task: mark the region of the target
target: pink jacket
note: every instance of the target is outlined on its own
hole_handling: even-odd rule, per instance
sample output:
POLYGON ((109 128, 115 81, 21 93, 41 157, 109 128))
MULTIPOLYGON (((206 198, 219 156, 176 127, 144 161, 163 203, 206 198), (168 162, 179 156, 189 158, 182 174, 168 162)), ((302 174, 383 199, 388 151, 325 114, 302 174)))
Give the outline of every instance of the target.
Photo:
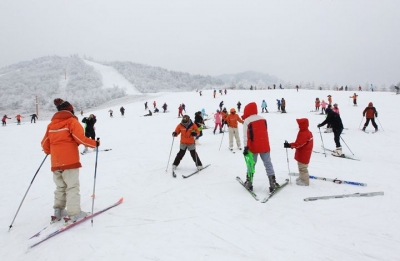
POLYGON ((325 101, 322 101, 321 103, 321 107, 324 108, 326 108, 327 104, 325 101))
POLYGON ((216 124, 221 123, 222 123, 222 117, 220 112, 218 112, 214 115, 215 121, 216 124))

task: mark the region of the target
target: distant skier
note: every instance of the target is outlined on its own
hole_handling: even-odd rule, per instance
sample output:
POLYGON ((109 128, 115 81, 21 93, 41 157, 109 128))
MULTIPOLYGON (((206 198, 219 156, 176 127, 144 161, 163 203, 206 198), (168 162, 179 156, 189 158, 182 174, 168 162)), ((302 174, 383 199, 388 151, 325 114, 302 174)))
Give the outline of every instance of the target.
POLYGON ((267 104, 265 100, 263 100, 261 105, 262 111, 263 114, 265 109, 266 114, 267 112, 268 114, 267 105, 267 104))
POLYGON ((183 119, 183 112, 182 114, 183 110, 182 105, 181 103, 178 108, 178 118, 182 117, 183 119))
POLYGON ((148 110, 148 104, 147 100, 144 104, 145 108, 145 110, 148 110))
POLYGON ((277 105, 278 113, 281 109, 281 100, 280 99, 276 99, 277 103, 277 105))
POLYGON ((218 126, 221 134, 222 132, 223 134, 222 127, 222 116, 219 110, 217 110, 215 115, 214 116, 215 121, 215 125, 213 133, 215 134, 215 133, 217 129, 218 126))
POLYGON ((158 113, 159 111, 160 110, 156 107, 155 106, 153 114, 154 113, 158 113))
POLYGON ((315 111, 319 111, 320 106, 320 102, 319 98, 316 98, 315 103, 315 111))
POLYGON ((220 111, 222 111, 222 110, 224 103, 222 100, 219 104, 220 111))
POLYGON ((153 101, 153 107, 156 108, 156 101, 153 101))
POLYGON ((321 106, 321 113, 319 114, 325 114, 326 108, 326 107, 328 104, 323 100, 322 99, 321 106))
POLYGON ((378 127, 376 123, 375 122, 375 117, 378 117, 378 113, 375 107, 374 107, 372 102, 369 102, 368 107, 365 108, 362 115, 366 117, 366 121, 362 130, 365 131, 367 126, 368 126, 370 121, 375 129, 375 133, 376 132, 378 131, 378 127))
POLYGON ((8 119, 12 119, 10 118, 6 115, 4 115, 2 119, 2 126, 6 126, 6 120, 8 119))
POLYGON ((284 98, 282 98, 281 101, 281 111, 282 113, 286 113, 286 102, 284 98))
POLYGON ((152 114, 151 110, 148 110, 149 113, 144 115, 145 116, 152 116, 152 114))
POLYGON ((350 98, 354 99, 353 100, 353 105, 356 106, 357 106, 357 98, 358 96, 355 92, 352 97, 351 95, 350 98))
POLYGON ((204 108, 202 108, 201 113, 202 116, 204 120, 208 120, 205 118, 208 117, 208 113, 207 115, 204 108))
POLYGON ((231 108, 230 110, 230 114, 227 116, 225 120, 228 126, 229 136, 229 148, 232 152, 233 148, 233 138, 235 138, 237 147, 240 151, 241 149, 241 143, 239 135, 238 125, 238 121, 239 122, 243 124, 243 120, 242 119, 236 112, 234 108, 231 108))
POLYGON ((183 102, 182 105, 182 109, 186 114, 186 106, 183 102))
POLYGON ((32 114, 31 116, 30 114, 31 120, 31 124, 32 122, 36 123, 36 121, 38 118, 36 114, 32 114))
POLYGON ((165 102, 162 107, 163 109, 163 113, 166 113, 167 112, 167 108, 168 106, 165 102))
POLYGON ((15 117, 17 121, 17 124, 20 125, 21 123, 21 118, 23 118, 23 116, 22 116, 19 114, 16 116, 15 117))
POLYGON ((110 115, 110 117, 113 117, 113 110, 111 109, 108 111, 110 115))
POLYGON ((195 142, 197 145, 201 145, 200 144, 198 141, 199 138, 204 135, 203 134, 202 132, 204 125, 204 120, 202 116, 200 115, 202 115, 201 111, 199 111, 195 113, 195 118, 194 123, 197 125, 199 133, 195 138, 195 142))
POLYGON ((122 106, 121 105, 120 111, 122 116, 124 116, 125 108, 122 106))
POLYGON ((238 101, 237 106, 238 112, 240 112, 241 105, 240 101, 238 101))
MULTIPOLYGON (((96 135, 94 126, 97 121, 96 117, 94 114, 90 114, 90 116, 88 117, 84 117, 81 122, 85 124, 85 136, 92 139, 93 140, 95 140, 96 135)), ((86 145, 82 153, 84 153, 88 152, 88 148, 86 145)))

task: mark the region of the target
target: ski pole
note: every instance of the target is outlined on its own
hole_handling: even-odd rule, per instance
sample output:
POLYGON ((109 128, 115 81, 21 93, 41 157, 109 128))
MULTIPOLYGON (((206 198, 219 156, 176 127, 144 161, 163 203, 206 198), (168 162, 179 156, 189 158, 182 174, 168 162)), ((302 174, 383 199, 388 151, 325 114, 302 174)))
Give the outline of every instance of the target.
MULTIPOLYGON (((94 181, 93 189, 92 200, 92 214, 94 213, 94 208, 95 192, 96 181, 97 171, 98 154, 99 148, 98 150, 99 144, 99 142, 100 138, 97 138, 96 151, 96 159, 95 164, 94 181)), ((93 227, 93 215, 92 215, 91 220, 91 224, 93 227)))
POLYGON ((320 135, 322 143, 323 148, 324 150, 324 154, 326 158, 326 152, 323 140, 322 135, 320 128, 318 128, 319 130, 320 135))
MULTIPOLYGON (((287 159, 288 171, 289 178, 290 180, 289 180, 291 184, 291 177, 289 174, 290 174, 289 160, 288 157, 288 150, 286 147, 286 155, 287 159)), ((286 143, 287 143, 286 139, 285 142, 286 143)))
POLYGON ((30 184, 21 202, 13 219, 12 222, 9 227, 9 231, 10 231, 17 216, 24 201, 31 186, 40 169, 45 161, 48 155, 47 153, 45 157, 46 158, 44 158, 39 167, 34 175, 33 179, 32 179, 30 184))
POLYGON ((363 116, 358 129, 362 128, 361 127, 361 125, 364 119, 364 114, 363 116))
POLYGON ((376 119, 377 119, 382 130, 384 131, 384 130, 381 123, 380 122, 379 118, 377 116, 376 119))
POLYGON ((220 147, 221 148, 224 135, 225 131, 225 127, 224 125, 223 134, 221 140, 220 146, 219 149, 220 151, 220 147))
POLYGON ((166 168, 165 172, 166 171, 167 173, 168 168, 171 155, 173 146, 174 140, 175 137, 173 137, 172 143, 169 156, 166 168))
POLYGON ((340 137, 345 144, 346 146, 352 154, 353 156, 354 154, 344 140, 341 136, 340 137))

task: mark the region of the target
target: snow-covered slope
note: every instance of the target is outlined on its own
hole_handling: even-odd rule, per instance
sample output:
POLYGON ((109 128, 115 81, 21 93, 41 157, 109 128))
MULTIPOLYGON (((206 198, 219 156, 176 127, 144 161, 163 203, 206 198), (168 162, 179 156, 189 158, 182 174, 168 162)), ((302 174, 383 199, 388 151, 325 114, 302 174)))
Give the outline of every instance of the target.
POLYGON ((107 88, 111 88, 115 86, 125 89, 127 94, 134 95, 140 95, 141 93, 124 77, 115 69, 113 67, 104 65, 94 62, 86 60, 84 60, 86 64, 93 66, 102 76, 103 87, 107 88))
MULTIPOLYGON (((331 260, 399 260, 400 225, 399 159, 398 155, 400 124, 398 120, 400 94, 359 92, 359 106, 354 108, 349 97, 353 92, 301 91, 290 90, 248 91, 231 91, 214 99, 211 91, 203 91, 203 97, 196 92, 166 93, 146 97, 150 107, 155 99, 159 107, 167 101, 170 113, 161 113, 145 118, 144 99, 123 102, 85 113, 97 115, 96 133, 101 139, 101 149, 112 148, 109 152, 99 152, 97 162, 96 193, 94 209, 98 210, 124 197, 124 204, 96 217, 92 227, 89 221, 71 229, 32 249, 27 248, 39 239, 27 239, 47 224, 52 211, 54 185, 50 168, 50 159, 46 160, 35 178, 35 173, 45 156, 39 145, 49 121, 42 121, 32 124, 25 117, 21 126, 9 119, 7 127, 1 127, 0 222, 2 226, 0 255, 2 260, 164 260, 252 260, 306 260, 310 261, 331 260), (193 118, 195 112, 204 108, 211 116, 222 99, 228 110, 240 100, 243 106, 255 100, 259 105, 264 98, 267 102, 270 113, 262 114, 268 121, 272 159, 278 182, 288 178, 288 172, 298 172, 293 150, 288 150, 288 159, 283 144, 285 140, 294 141, 299 130, 295 118, 306 117, 310 120, 310 129, 314 135, 314 150, 321 151, 321 138, 327 148, 334 148, 333 134, 318 132, 317 124, 325 118, 312 112, 315 98, 325 99, 328 94, 332 94, 334 103, 338 103, 346 130, 342 136, 344 153, 351 155, 350 149, 362 161, 354 161, 316 153, 312 155, 309 170, 311 175, 367 183, 368 187, 362 187, 312 180, 310 187, 298 187, 292 182, 265 204, 255 201, 235 179, 236 175, 245 178, 246 166, 240 150, 234 154, 228 150, 228 134, 212 135, 212 128, 204 130, 197 151, 203 163, 212 165, 202 172, 185 180, 180 175, 193 172, 196 166, 187 152, 177 170, 178 178, 171 177, 171 164, 179 148, 179 137, 174 139, 171 135, 179 121, 177 107, 184 101, 189 115, 193 118), (374 135, 360 132, 359 127, 365 122, 361 112, 371 100, 378 110, 380 131, 374 135), (350 198, 303 202, 305 197, 383 191, 386 195, 367 198, 350 198), (287 101, 287 114, 276 113, 275 100, 284 97, 287 101), (33 182, 10 232, 8 228, 34 176, 33 182), (121 104, 126 110, 124 118, 118 113, 121 104), (114 117, 110 119, 107 110, 114 109, 114 117)), ((91 211, 96 152, 81 156, 82 167, 80 171, 82 209, 91 211)), ((261 161, 256 164, 254 190, 262 199, 268 192, 268 181, 261 161)), ((213 120, 208 120, 207 125, 213 128, 213 120)), ((57 225, 42 232, 50 233, 57 225)))

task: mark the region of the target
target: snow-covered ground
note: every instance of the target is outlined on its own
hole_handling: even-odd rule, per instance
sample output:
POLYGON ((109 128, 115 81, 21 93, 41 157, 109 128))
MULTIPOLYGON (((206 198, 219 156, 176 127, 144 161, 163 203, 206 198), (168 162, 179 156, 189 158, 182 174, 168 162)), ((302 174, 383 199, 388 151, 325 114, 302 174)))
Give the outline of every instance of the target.
POLYGON ((84 60, 85 63, 89 65, 94 67, 94 69, 98 71, 102 76, 103 87, 106 88, 111 88, 116 87, 116 86, 126 90, 127 95, 140 95, 141 93, 135 88, 133 84, 132 84, 113 67, 104 65, 94 62, 86 60, 84 60))
MULTIPOLYGON (((25 117, 18 127, 12 119, 6 127, 1 127, 0 222, 3 226, 0 255, 2 260, 255 260, 399 260, 400 224, 399 159, 398 155, 400 126, 398 113, 400 109, 400 96, 392 93, 359 92, 358 108, 353 106, 350 97, 354 92, 277 90, 231 91, 214 99, 211 91, 203 91, 203 97, 195 92, 165 93, 147 97, 150 108, 154 99, 160 108, 165 101, 169 106, 169 113, 159 113, 151 117, 144 117, 144 99, 128 101, 85 113, 85 117, 93 112, 97 117, 96 132, 101 139, 101 149, 112 148, 107 152, 98 152, 95 211, 105 207, 124 197, 124 203, 94 218, 93 227, 89 220, 34 248, 28 248, 40 238, 27 239, 48 224, 52 212, 54 186, 50 169, 50 159, 46 160, 34 180, 10 231, 8 230, 20 203, 45 155, 41 150, 40 143, 49 121, 42 121, 32 124, 25 117), (333 102, 338 103, 345 128, 343 136, 343 152, 361 159, 356 161, 313 153, 309 167, 310 175, 368 183, 366 188, 311 179, 310 187, 296 187, 294 180, 265 204, 255 201, 235 179, 236 175, 245 178, 246 167, 241 151, 229 152, 227 134, 212 135, 213 121, 209 120, 197 150, 203 164, 212 164, 209 168, 187 179, 180 177, 195 170, 195 165, 188 152, 177 169, 178 178, 171 177, 171 164, 179 148, 179 137, 174 139, 170 136, 179 122, 177 106, 184 101, 188 114, 194 119, 194 113, 204 108, 211 116, 222 99, 228 111, 240 100, 243 106, 253 101, 260 105, 264 98, 267 102, 270 113, 262 114, 268 121, 272 160, 278 182, 283 182, 288 176, 288 172, 298 172, 293 150, 288 150, 288 164, 284 140, 294 141, 299 130, 295 118, 308 117, 314 137, 314 150, 321 151, 321 136, 316 126, 325 118, 313 112, 315 98, 325 99, 329 93, 333 96, 333 102), (367 135, 358 129, 365 122, 361 112, 371 100, 379 112, 379 133, 367 135), (385 196, 335 199, 307 202, 303 201, 305 197, 383 191, 385 196), (276 99, 284 97, 287 101, 287 114, 276 113, 276 99), (123 118, 118 111, 122 104, 127 109, 123 118), (110 108, 114 110, 114 117, 110 118, 108 112, 110 108)), ((96 152, 81 156, 82 167, 80 172, 82 205, 83 210, 91 211, 96 152)), ((253 190, 262 198, 268 193, 268 181, 262 163, 257 162, 253 190)), ((334 148, 333 133, 321 133, 325 147, 334 148)), ((48 234, 62 224, 55 224, 41 233, 48 234)))

